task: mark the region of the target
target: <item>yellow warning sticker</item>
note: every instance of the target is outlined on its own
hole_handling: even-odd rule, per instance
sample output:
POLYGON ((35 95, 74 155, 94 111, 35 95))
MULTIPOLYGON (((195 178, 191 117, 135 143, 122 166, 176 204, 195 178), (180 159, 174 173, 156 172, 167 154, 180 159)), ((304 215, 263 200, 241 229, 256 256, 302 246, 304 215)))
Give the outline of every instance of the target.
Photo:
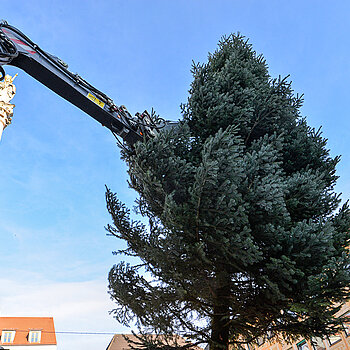
POLYGON ((96 97, 90 93, 88 93, 87 97, 92 101, 98 105, 102 108, 104 108, 105 104, 106 103, 104 103, 96 97))

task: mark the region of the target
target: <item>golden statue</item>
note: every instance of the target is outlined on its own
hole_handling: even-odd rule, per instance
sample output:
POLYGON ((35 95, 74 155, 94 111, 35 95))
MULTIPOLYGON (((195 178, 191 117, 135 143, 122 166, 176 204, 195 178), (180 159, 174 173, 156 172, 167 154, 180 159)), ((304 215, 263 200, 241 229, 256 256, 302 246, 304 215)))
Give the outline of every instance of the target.
POLYGON ((7 126, 11 124, 13 113, 14 104, 9 103, 13 98, 16 92, 16 88, 13 82, 17 75, 17 73, 13 78, 9 75, 5 75, 4 80, 0 82, 0 140, 3 131, 7 126))

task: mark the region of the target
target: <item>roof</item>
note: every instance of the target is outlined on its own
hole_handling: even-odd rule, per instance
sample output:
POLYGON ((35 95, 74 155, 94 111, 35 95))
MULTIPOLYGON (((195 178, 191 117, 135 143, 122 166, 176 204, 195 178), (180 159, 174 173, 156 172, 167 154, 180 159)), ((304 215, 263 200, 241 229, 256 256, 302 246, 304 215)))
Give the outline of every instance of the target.
MULTIPOLYGON (((131 334, 115 334, 113 337, 106 350, 130 350, 131 348, 128 342, 125 338, 126 337, 130 339, 131 341, 140 342, 135 335, 131 334)), ((190 342, 188 342, 183 338, 177 335, 174 337, 179 345, 184 345, 190 342)), ((203 349, 197 346, 191 349, 194 349, 203 350, 203 349)), ((132 344, 134 348, 137 348, 137 344, 132 344)), ((154 339, 155 338, 155 334, 150 336, 154 339)))
MULTIPOLYGON (((57 345, 53 317, 0 317, 0 332, 7 330, 11 330, 16 331, 14 339, 11 345, 33 345, 33 343, 30 343, 28 337, 29 331, 34 330, 41 331, 41 336, 40 345, 57 345)), ((3 344, 1 338, 0 340, 0 344, 3 344)))

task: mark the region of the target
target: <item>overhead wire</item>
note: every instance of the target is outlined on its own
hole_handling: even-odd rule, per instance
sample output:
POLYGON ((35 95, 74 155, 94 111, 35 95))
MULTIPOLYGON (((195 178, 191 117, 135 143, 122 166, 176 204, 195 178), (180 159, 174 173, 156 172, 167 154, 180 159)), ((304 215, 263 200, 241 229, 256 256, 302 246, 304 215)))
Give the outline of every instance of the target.
MULTIPOLYGON (((115 332, 101 332, 81 331, 51 331, 41 330, 40 329, 41 333, 54 334, 63 334, 82 335, 113 335, 117 333, 115 332)), ((12 329, 7 330, 9 331, 13 331, 11 330, 21 333, 29 333, 32 329, 23 330, 21 329, 16 329, 12 327, 12 329)))

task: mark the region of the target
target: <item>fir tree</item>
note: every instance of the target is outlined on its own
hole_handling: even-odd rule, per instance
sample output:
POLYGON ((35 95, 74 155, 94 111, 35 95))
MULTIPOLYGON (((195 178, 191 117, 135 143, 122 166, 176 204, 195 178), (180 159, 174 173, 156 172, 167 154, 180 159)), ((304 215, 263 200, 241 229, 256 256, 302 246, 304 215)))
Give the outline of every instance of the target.
POLYGON ((333 191, 337 179, 335 169, 340 157, 331 157, 323 135, 309 126, 300 114, 302 96, 295 95, 287 78, 271 79, 264 57, 256 53, 241 35, 232 35, 221 40, 217 51, 209 55, 208 63, 193 65, 193 79, 187 103, 182 106, 183 118, 178 127, 123 151, 123 156, 129 167, 130 186, 138 192, 137 212, 149 220, 149 226, 131 219, 129 210, 111 191, 107 190, 107 206, 114 223, 106 228, 110 233, 126 241, 127 247, 123 254, 140 257, 142 263, 135 266, 121 262, 112 268, 109 275, 110 294, 117 304, 114 314, 124 325, 133 320, 144 330, 161 334, 189 335, 198 343, 210 343, 210 349, 228 349, 229 343, 238 346, 246 342, 255 343, 259 337, 273 336, 293 339, 300 336, 309 338, 334 333, 344 320, 333 317, 342 302, 349 298, 349 257, 347 248, 349 244, 350 218, 348 204, 340 206, 340 197, 333 191))

